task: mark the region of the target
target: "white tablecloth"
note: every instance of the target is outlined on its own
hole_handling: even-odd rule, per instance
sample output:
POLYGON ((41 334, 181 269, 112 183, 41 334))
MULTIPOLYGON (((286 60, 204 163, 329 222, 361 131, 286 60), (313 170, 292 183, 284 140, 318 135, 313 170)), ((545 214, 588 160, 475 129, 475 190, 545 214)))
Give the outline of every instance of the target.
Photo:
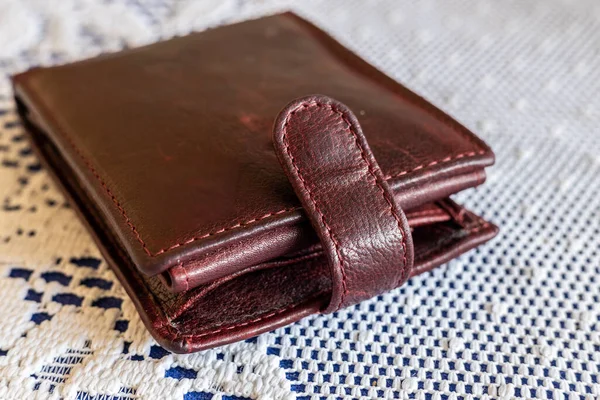
POLYGON ((0 295, 0 399, 46 398, 113 399, 310 399, 332 398, 487 399, 532 398, 563 400, 598 399, 600 391, 600 1, 534 0, 304 1, 300 2, 225 0, 218 1, 116 0, 0 0, 0 295), (129 299, 88 236, 30 150, 14 111, 8 75, 31 66, 61 63, 264 14, 290 8, 316 23, 363 57, 439 106, 484 138, 496 152, 498 161, 485 185, 455 197, 500 226, 497 239, 428 274, 411 280, 405 287, 333 315, 312 317, 249 341, 186 356, 170 354, 157 346, 144 328, 129 299))

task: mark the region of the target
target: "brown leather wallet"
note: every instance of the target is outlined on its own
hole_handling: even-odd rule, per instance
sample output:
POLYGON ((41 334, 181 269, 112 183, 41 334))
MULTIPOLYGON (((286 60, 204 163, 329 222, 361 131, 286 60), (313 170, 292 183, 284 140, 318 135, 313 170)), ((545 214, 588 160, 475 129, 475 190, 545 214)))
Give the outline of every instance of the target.
POLYGON ((80 214, 108 262, 129 293, 149 330, 160 344, 174 352, 191 352, 255 336, 317 312, 332 312, 397 287, 407 279, 435 267, 495 236, 497 228, 447 198, 452 194, 483 183, 486 167, 494 163, 493 152, 481 140, 441 111, 356 56, 319 29, 290 12, 195 34, 67 65, 33 69, 14 77, 15 96, 21 116, 40 157, 80 214))

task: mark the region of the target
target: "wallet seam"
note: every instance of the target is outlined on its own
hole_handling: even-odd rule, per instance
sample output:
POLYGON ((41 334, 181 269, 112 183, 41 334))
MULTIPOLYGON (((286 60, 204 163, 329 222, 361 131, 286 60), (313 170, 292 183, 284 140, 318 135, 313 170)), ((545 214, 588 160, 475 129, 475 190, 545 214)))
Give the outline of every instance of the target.
MULTIPOLYGON (((147 255, 153 258, 177 248, 205 238, 252 224, 270 217, 302 209, 302 207, 296 207, 283 209, 262 215, 262 216, 198 236, 192 238, 182 242, 179 242, 168 247, 164 247, 155 252, 151 251, 135 226, 127 214, 124 208, 87 157, 73 139, 61 126, 55 119, 49 111, 46 103, 43 98, 34 90, 27 90, 29 95, 36 98, 38 105, 45 110, 46 117, 53 121, 54 125, 61 134, 68 142, 109 196, 125 220, 125 222, 129 227, 147 255)), ((467 157, 472 157, 476 155, 482 155, 486 153, 485 149, 480 149, 482 150, 465 152, 459 154, 446 157, 440 160, 422 164, 416 167, 390 175, 383 176, 387 180, 408 174, 422 169, 467 157)), ((465 138, 468 143, 479 148, 482 146, 467 137, 465 132, 465 138)), ((443 122, 436 114, 430 113, 434 118, 443 122)), ((23 86, 27 86, 26 82, 22 81, 23 86)))
POLYGON ((485 154, 486 152, 484 149, 479 151, 474 151, 466 152, 451 156, 446 157, 443 159, 435 161, 420 165, 411 169, 403 171, 389 175, 385 175, 385 179, 388 180, 395 178, 426 168, 430 167, 447 162, 457 160, 462 158, 485 154))

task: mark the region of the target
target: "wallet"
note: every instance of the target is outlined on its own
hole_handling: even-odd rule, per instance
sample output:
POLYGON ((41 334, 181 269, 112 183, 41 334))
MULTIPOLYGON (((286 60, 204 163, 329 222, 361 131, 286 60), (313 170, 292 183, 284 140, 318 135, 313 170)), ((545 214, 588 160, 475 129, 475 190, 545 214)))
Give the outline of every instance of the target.
POLYGON ((34 148, 91 233, 106 260, 128 292, 149 331, 162 346, 174 352, 191 352, 246 339, 317 313, 330 313, 396 288, 412 277, 438 266, 494 237, 498 228, 452 201, 448 196, 485 182, 485 168, 493 164, 495 155, 485 143, 446 114, 358 57, 317 27, 290 12, 197 33, 61 66, 36 68, 12 77, 17 107, 34 148))

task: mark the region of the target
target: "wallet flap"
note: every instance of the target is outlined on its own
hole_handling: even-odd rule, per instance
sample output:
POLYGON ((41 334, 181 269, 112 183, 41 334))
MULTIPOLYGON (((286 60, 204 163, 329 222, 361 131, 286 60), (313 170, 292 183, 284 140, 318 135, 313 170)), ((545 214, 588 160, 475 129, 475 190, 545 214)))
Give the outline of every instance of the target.
POLYGON ((29 71, 13 78, 21 114, 52 144, 106 222, 106 226, 138 269, 149 276, 171 268, 185 274, 196 274, 196 282, 208 282, 300 247, 312 229, 304 221, 301 205, 274 155, 270 133, 276 114, 290 99, 317 91, 338 99, 355 111, 398 205, 407 210, 481 183, 486 178, 483 168, 493 163, 493 154, 485 144, 445 114, 357 57, 316 27, 289 13, 194 34, 140 48, 68 65, 29 71), (231 258, 219 264, 220 254, 229 254, 231 258))

